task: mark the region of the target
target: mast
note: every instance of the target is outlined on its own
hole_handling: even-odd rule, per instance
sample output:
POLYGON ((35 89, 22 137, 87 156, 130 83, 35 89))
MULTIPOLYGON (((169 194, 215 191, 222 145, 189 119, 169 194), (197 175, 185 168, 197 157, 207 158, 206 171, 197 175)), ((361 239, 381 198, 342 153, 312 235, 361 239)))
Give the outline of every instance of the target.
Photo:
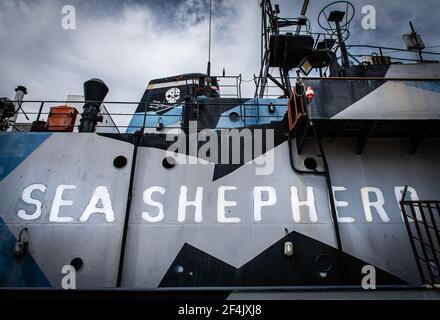
POLYGON ((212 31, 212 0, 210 0, 209 3, 209 34, 208 53, 208 57, 207 74, 209 78, 211 74, 211 49, 212 31))

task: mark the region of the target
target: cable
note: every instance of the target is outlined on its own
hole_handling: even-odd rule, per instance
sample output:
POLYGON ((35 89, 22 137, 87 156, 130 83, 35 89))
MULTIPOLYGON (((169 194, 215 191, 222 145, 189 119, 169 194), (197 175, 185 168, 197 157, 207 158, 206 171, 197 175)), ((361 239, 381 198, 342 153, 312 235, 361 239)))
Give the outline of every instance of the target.
MULTIPOLYGON (((333 195, 333 190, 329 167, 326 156, 325 151, 320 138, 315 128, 313 121, 310 119, 308 123, 312 130, 318 144, 319 151, 323 162, 324 167, 324 171, 308 171, 297 169, 294 162, 293 158, 292 145, 292 137, 289 133, 288 143, 289 147, 289 152, 290 164, 292 168, 296 173, 301 174, 313 174, 318 175, 325 176, 328 193, 330 204, 331 216, 332 216, 335 234, 338 250, 338 257, 340 268, 340 274, 342 282, 346 283, 344 263, 342 242, 339 227, 337 213, 334 196, 333 195)), ((300 77, 298 75, 298 80, 295 89, 297 85, 303 86, 302 82, 300 77)), ((294 93, 296 95, 296 88, 294 93)))
POLYGON ((22 242, 22 236, 25 231, 28 232, 28 228, 26 227, 20 231, 19 236, 19 241, 22 242))
POLYGON ((335 234, 336 239, 338 248, 338 257, 340 268, 340 273, 341 279, 344 283, 346 282, 345 273, 343 254, 342 242, 337 218, 337 213, 334 199, 331 179, 329 171, 329 168, 326 156, 321 140, 318 135, 312 121, 309 122, 309 123, 317 140, 319 151, 320 152, 324 167, 324 171, 311 171, 301 170, 296 168, 293 157, 292 146, 292 138, 290 134, 288 140, 289 152, 290 164, 295 173, 302 174, 309 174, 314 175, 325 176, 328 193, 330 204, 330 208, 334 226, 335 234))
POLYGON ((331 211, 335 232, 337 243, 338 249, 338 255, 340 267, 341 278, 344 284, 346 282, 345 277, 343 257, 343 253, 342 242, 339 228, 337 212, 334 198, 333 194, 333 190, 330 173, 329 167, 324 149, 320 138, 317 133, 313 123, 310 119, 310 126, 311 126, 317 141, 319 149, 322 159, 324 167, 324 171, 326 179, 327 186, 330 203, 331 211))
POLYGON ((311 171, 301 170, 297 168, 296 169, 294 158, 293 160, 292 139, 291 135, 289 135, 288 142, 289 149, 289 153, 290 163, 293 170, 297 173, 301 174, 305 174, 324 175, 325 173, 326 172, 316 171, 311 171))

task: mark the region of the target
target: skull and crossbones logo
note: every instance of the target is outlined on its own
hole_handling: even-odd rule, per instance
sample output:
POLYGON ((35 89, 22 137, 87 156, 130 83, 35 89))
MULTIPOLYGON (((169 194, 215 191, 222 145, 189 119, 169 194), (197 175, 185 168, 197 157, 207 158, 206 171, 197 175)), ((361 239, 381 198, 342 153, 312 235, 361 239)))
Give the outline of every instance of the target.
POLYGON ((177 88, 173 88, 169 90, 168 90, 165 95, 166 101, 169 103, 176 103, 180 98, 180 90, 177 88))

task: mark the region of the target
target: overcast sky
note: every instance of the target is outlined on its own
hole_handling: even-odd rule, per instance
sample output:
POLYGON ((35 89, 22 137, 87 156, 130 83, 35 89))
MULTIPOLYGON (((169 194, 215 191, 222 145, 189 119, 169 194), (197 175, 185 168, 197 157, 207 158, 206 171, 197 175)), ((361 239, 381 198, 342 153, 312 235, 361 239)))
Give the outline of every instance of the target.
MULTIPOLYGON (((92 77, 102 78, 111 90, 106 100, 139 101, 150 79, 184 73, 206 71, 208 32, 208 0, 144 0, 133 1, 101 0, 97 1, 75 0, 0 0, 0 96, 14 97, 13 89, 19 84, 25 85, 29 92, 27 99, 49 99, 64 100, 67 94, 82 94, 82 83, 92 77), (73 5, 76 9, 76 30, 65 31, 61 25, 62 15, 61 11, 64 5, 73 5)), ((387 0, 355 0, 356 15, 351 25, 351 37, 348 42, 403 47, 401 34, 409 31, 408 21, 412 20, 423 36, 427 46, 439 46, 440 1, 436 0, 387 0), (361 28, 362 7, 368 4, 375 6, 377 13, 377 29, 366 31, 361 28)), ((258 0, 213 0, 214 7, 213 26, 213 74, 220 74, 225 67, 227 74, 242 74, 246 80, 259 71, 260 46, 260 14, 258 0)), ((301 8, 302 0, 281 0, 272 2, 281 4, 282 16, 297 17, 301 8)), ((311 0, 307 16, 311 21, 314 32, 322 32, 316 23, 319 10, 331 1, 311 0)))

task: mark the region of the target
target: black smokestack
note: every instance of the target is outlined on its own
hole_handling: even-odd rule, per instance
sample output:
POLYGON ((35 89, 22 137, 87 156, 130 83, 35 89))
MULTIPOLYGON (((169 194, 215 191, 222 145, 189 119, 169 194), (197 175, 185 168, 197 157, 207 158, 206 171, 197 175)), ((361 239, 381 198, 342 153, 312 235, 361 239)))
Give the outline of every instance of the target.
POLYGON ((103 101, 109 90, 109 89, 103 81, 99 79, 91 79, 84 83, 84 94, 85 104, 83 108, 83 112, 81 116, 79 132, 94 132, 99 118, 100 107, 103 101))

